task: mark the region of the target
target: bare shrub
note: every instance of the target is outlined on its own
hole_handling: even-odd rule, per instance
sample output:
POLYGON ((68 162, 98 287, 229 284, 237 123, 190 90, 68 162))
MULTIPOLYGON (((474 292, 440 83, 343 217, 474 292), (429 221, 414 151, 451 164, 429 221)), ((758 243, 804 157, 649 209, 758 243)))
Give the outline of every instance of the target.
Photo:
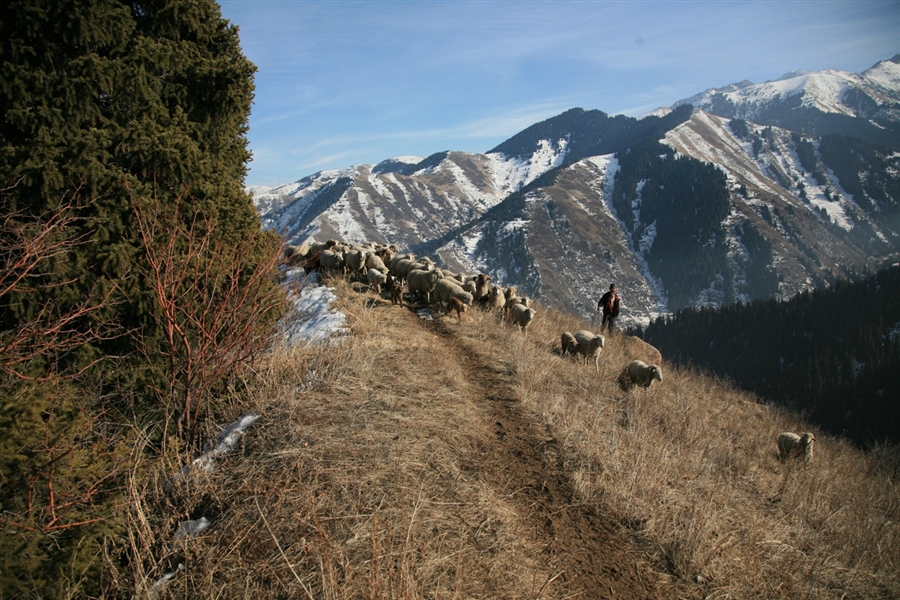
POLYGON ((182 197, 167 205, 151 200, 132 197, 131 202, 144 252, 143 261, 136 265, 145 277, 157 306, 154 313, 163 335, 162 342, 141 337, 138 342, 152 369, 157 372, 160 383, 156 393, 168 416, 175 421, 179 438, 192 443, 194 429, 210 391, 239 372, 254 356, 268 345, 267 333, 284 302, 283 292, 274 284, 274 270, 281 253, 281 244, 274 236, 260 231, 236 241, 223 236, 215 220, 182 197))

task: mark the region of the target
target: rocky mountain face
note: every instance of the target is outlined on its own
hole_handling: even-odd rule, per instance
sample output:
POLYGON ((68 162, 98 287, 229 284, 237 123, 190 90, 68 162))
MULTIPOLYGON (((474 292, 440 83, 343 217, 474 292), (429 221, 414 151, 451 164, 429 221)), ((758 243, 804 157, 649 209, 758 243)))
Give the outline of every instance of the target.
POLYGON ((530 127, 485 154, 442 152, 426 158, 407 157, 317 174, 277 188, 253 190, 264 224, 283 233, 288 243, 329 239, 392 243, 454 269, 488 273, 494 283, 513 286, 546 304, 590 319, 600 294, 615 282, 622 297, 622 325, 645 325, 654 317, 687 306, 715 306, 760 298, 782 298, 841 279, 854 279, 900 257, 900 83, 897 57, 858 75, 830 71, 795 75, 757 86, 747 83, 707 92, 642 120, 576 108, 530 127), (843 118, 840 129, 811 131, 805 123, 826 123, 835 114, 843 118), (800 114, 796 122, 783 117, 774 125, 770 116, 800 114))

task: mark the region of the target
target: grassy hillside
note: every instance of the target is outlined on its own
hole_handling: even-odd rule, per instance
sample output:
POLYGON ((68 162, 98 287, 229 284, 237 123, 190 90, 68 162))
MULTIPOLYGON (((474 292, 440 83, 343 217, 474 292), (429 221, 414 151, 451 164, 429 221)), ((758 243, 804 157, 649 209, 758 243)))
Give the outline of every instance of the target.
POLYGON ((559 355, 559 333, 588 325, 541 307, 526 336, 491 314, 471 310, 462 320, 439 316, 433 321, 337 280, 338 308, 347 315, 351 335, 339 344, 275 350, 260 363, 248 385, 250 396, 232 401, 235 417, 250 410, 260 415, 235 451, 220 460, 215 470, 172 479, 176 465, 133 480, 131 522, 134 582, 118 582, 143 594, 165 573, 176 573, 158 597, 423 598, 787 598, 900 598, 900 508, 897 485, 898 455, 885 448, 866 454, 816 431, 818 443, 812 463, 777 461, 775 438, 780 431, 808 429, 785 411, 756 404, 754 397, 709 378, 663 363, 663 382, 626 395, 614 382, 630 356, 621 337, 609 338, 598 370, 559 355), (197 538, 172 541, 179 522, 203 515, 213 524, 197 538))

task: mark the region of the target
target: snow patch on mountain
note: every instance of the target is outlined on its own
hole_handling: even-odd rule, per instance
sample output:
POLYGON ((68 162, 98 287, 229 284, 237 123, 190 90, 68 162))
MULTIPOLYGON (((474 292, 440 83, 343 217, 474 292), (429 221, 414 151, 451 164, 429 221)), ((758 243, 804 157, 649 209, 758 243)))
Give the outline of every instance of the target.
POLYGON ((508 157, 499 152, 486 155, 496 161, 493 165, 495 176, 501 188, 509 188, 512 192, 530 183, 549 170, 562 164, 567 154, 568 140, 560 139, 555 143, 549 140, 539 140, 537 150, 526 160, 508 157))

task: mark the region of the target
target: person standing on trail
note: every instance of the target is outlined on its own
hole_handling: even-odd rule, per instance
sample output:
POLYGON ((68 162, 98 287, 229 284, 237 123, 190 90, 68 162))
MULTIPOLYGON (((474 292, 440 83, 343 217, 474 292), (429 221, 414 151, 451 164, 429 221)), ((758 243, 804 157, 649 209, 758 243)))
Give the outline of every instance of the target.
POLYGON ((620 299, 616 291, 616 285, 611 283, 609 291, 604 294, 598 302, 597 310, 602 312, 601 332, 606 328, 610 334, 614 331, 614 322, 619 313, 620 305, 620 299))

